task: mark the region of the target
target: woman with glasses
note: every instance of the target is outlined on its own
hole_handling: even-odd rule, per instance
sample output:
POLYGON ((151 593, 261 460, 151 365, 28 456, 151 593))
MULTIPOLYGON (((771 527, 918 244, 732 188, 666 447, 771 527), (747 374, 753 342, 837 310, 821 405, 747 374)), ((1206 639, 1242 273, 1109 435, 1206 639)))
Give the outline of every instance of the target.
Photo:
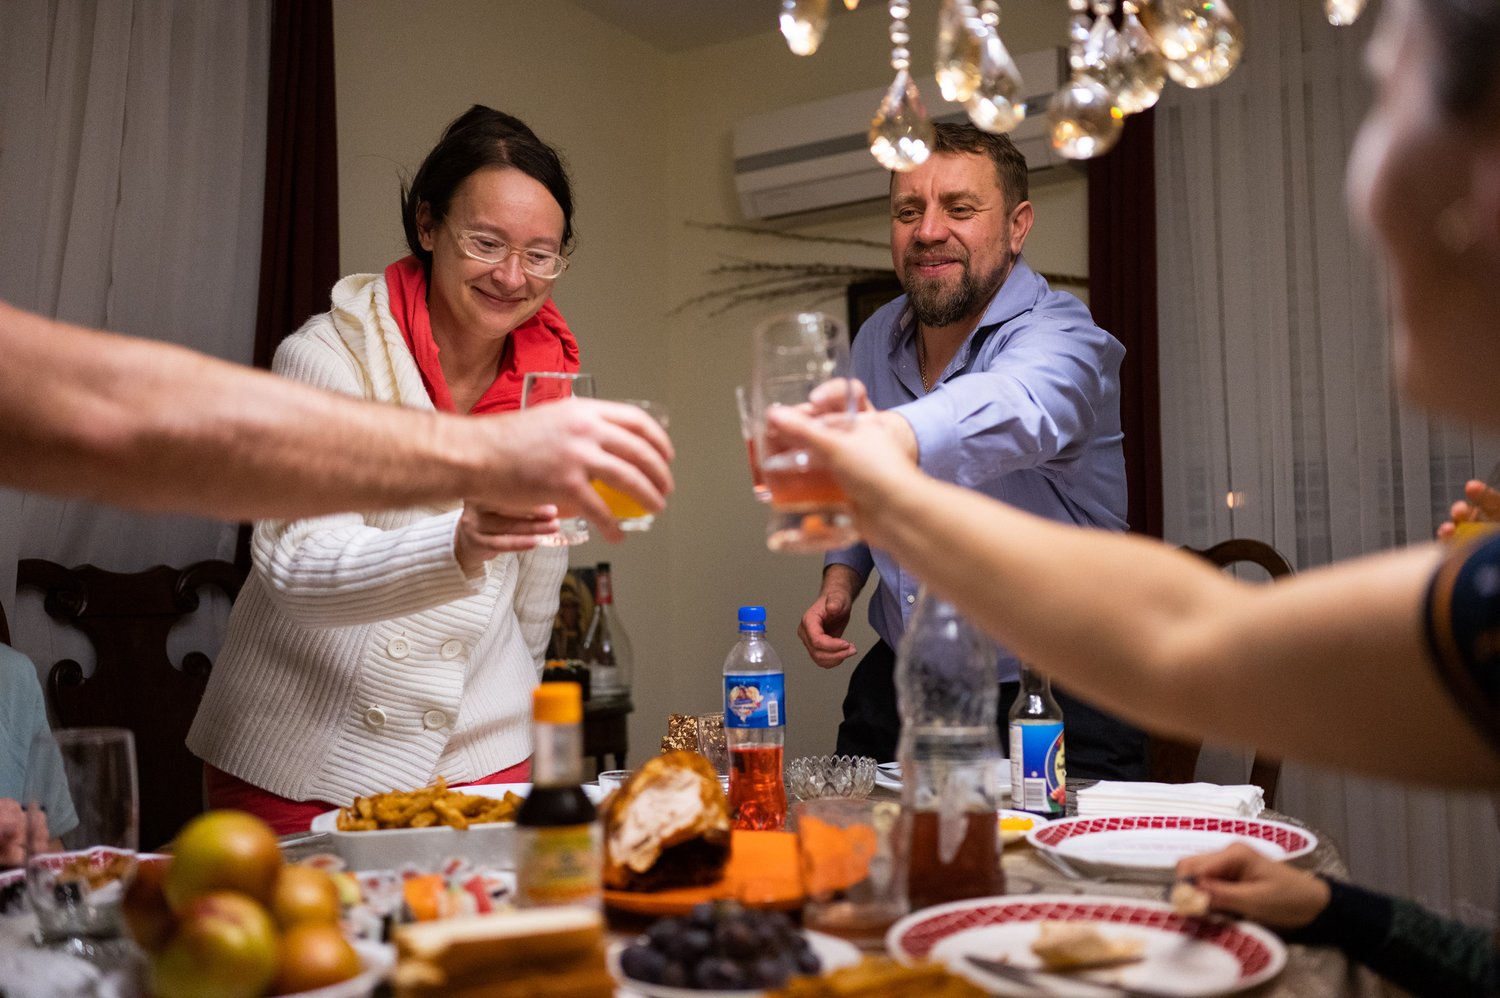
MULTIPOLYGON (((188 746, 205 760, 208 804, 256 812, 282 833, 306 828, 312 816, 364 794, 424 786, 443 776, 451 784, 528 779, 530 698, 556 609, 567 549, 537 543, 557 529, 556 508, 504 508, 472 502, 256 524, 253 546, 254 568, 234 608, 225 644, 190 733, 188 746)), ((477 105, 450 124, 402 194, 402 219, 410 254, 378 273, 347 276, 332 289, 332 311, 314 317, 277 349, 275 372, 336 391, 408 407, 477 414, 518 408, 527 371, 578 371, 578 346, 551 298, 553 284, 569 267, 573 206, 569 180, 558 154, 511 115, 477 105)))

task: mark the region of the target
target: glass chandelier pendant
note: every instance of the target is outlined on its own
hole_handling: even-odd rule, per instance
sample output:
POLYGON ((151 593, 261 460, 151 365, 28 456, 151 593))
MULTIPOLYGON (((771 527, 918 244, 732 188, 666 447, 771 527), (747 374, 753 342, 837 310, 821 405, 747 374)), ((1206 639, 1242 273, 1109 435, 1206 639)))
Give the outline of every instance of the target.
POLYGON ((943 0, 939 13, 935 74, 942 96, 947 100, 960 103, 967 102, 981 85, 981 62, 986 31, 975 4, 966 0, 943 0))
POLYGON ((1111 95, 1112 102, 1116 102, 1116 96, 1124 85, 1118 69, 1119 38, 1111 18, 1113 3, 1109 0, 1093 3, 1095 18, 1084 45, 1084 59, 1087 73, 1097 80, 1111 95))
POLYGON ((1237 66, 1243 50, 1243 29, 1226 4, 1219 0, 1150 0, 1139 8, 1140 20, 1166 61, 1167 73, 1174 82, 1191 89, 1211 86, 1224 80, 1237 66))
POLYGON ((1325 0, 1325 10, 1327 18, 1333 26, 1348 26, 1354 23, 1362 13, 1366 5, 1366 0, 1325 0))
POLYGON ((1137 16, 1135 3, 1131 0, 1123 0, 1124 16, 1118 38, 1115 59, 1120 82, 1116 97, 1116 106, 1127 115, 1141 112, 1155 105, 1165 84, 1166 76, 1165 62, 1137 16))
POLYGON ((858 7, 859 0, 843 0, 846 10, 853 11, 858 7))
POLYGON ((1026 115, 1022 78, 999 33, 999 0, 981 0, 980 15, 985 29, 980 64, 980 84, 965 106, 972 123, 983 130, 995 133, 1007 132, 1021 123, 1026 115))
POLYGON ((793 53, 803 56, 811 55, 816 52, 825 34, 829 19, 828 0, 781 0, 780 29, 793 53))
POLYGON ((1071 76, 1049 101, 1047 113, 1051 124, 1050 137, 1053 148, 1062 156, 1072 159, 1088 159, 1104 154, 1117 143, 1123 128, 1124 114, 1115 106, 1113 95, 1089 71, 1084 51, 1091 33, 1087 0, 1069 0, 1074 13, 1070 25, 1070 54, 1071 76))
POLYGON ((871 153, 884 168, 899 172, 911 171, 929 158, 934 140, 934 130, 921 101, 917 87, 910 73, 909 33, 905 19, 911 14, 909 0, 890 0, 888 7, 892 18, 890 37, 893 46, 891 60, 896 75, 874 118, 868 135, 871 153))

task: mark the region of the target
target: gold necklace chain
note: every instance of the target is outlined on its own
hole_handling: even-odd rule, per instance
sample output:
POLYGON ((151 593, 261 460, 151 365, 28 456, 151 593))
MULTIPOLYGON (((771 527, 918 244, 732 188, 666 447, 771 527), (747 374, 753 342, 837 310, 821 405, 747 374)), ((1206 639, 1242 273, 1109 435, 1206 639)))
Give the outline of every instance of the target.
POLYGON ((917 348, 919 371, 924 393, 930 392, 930 388, 927 375, 926 364, 926 353, 925 342, 919 329, 917 335, 917 348))

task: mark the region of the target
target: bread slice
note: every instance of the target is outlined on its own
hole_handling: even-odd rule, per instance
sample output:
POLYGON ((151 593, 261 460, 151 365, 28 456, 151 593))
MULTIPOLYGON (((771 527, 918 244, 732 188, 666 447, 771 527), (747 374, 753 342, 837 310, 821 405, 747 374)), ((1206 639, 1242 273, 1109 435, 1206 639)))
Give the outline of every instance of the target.
POLYGON ((1144 949, 1144 940, 1136 938, 1105 937, 1093 924, 1078 922, 1044 921, 1039 926, 1039 935, 1030 947, 1048 970, 1073 970, 1130 962, 1141 959, 1144 949))
POLYGON ((562 968, 602 951, 603 921, 599 911, 579 906, 561 906, 484 915, 470 916, 402 925, 393 933, 401 965, 397 972, 414 986, 442 986, 480 972, 519 972, 529 968, 562 968))

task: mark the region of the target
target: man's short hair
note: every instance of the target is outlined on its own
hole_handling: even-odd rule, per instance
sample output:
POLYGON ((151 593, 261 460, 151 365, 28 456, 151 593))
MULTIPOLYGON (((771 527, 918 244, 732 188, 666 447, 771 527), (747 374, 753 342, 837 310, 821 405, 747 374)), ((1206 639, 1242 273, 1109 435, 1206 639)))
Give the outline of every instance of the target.
POLYGON ((1001 190, 1006 200, 1007 209, 1012 209, 1029 198, 1028 169, 1025 158, 1007 135, 986 132, 969 123, 936 122, 935 127, 934 153, 963 153, 987 156, 994 165, 1001 190))

